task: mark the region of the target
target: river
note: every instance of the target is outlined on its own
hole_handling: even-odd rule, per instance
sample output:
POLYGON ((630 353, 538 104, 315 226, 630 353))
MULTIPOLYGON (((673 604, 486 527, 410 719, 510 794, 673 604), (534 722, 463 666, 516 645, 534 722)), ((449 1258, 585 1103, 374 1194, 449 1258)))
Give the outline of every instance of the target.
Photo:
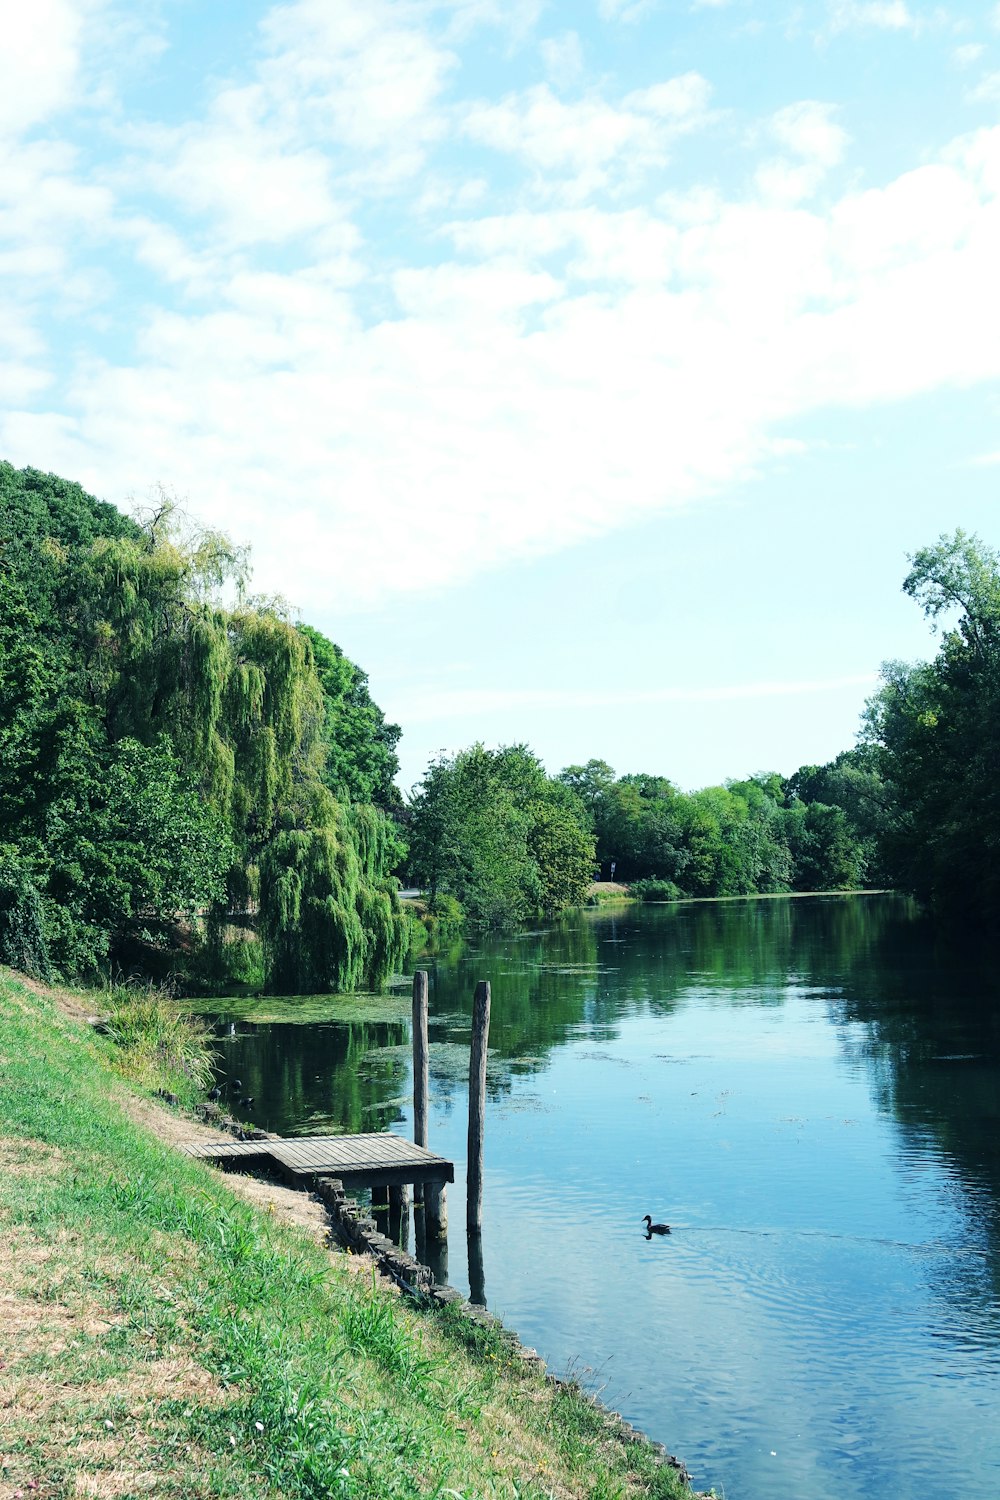
MULTIPOLYGON (((983 950, 943 942, 899 897, 829 897, 606 908, 420 962, 431 970, 431 1147, 456 1161, 448 1276, 468 1292, 463 1201, 469 1024, 475 980, 491 979, 493 1004, 488 1090, 483 1249, 486 1302, 559 1372, 571 1371, 687 1463, 699 1488, 714 1486, 728 1500, 946 1500, 961 1492, 996 1493, 1000 1475, 1000 969, 983 950), (647 1240, 644 1214, 671 1223, 671 1235, 647 1240)), ((367 1002, 359 1022, 319 1000, 265 1007, 216 1001, 224 1075, 240 1077, 256 1122, 284 1133, 411 1129, 408 990, 394 1003, 367 1002)))

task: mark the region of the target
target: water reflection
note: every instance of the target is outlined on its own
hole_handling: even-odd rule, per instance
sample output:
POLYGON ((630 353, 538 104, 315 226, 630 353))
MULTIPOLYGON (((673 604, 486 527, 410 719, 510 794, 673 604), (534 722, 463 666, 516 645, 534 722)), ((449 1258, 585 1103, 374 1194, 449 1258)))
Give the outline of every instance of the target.
MULTIPOLYGON (((1000 1401, 1000 978, 989 949, 946 944, 900 899, 829 897, 596 910, 514 937, 462 947, 431 962, 431 1145, 457 1161, 451 1247, 425 1247, 477 1301, 488 1301, 556 1366, 599 1364, 609 1398, 684 1456, 699 1483, 747 1500, 859 1500, 881 1490, 895 1498, 949 1496, 968 1485, 989 1491, 1000 1472, 1000 1438, 981 1418, 1000 1401), (460 1222, 472 998, 477 980, 487 976, 493 993, 483 1236, 471 1242, 453 1229, 460 1222), (645 1241, 644 1212, 672 1223, 670 1239, 645 1241)), ((238 1019, 236 1036, 220 1036, 227 1074, 241 1076, 262 1122, 280 1131, 410 1129, 409 1030, 402 1022, 252 1025, 238 1019)), ((414 1209, 415 1238, 422 1248, 422 1210, 414 1209)))
POLYGON ((407 1048, 408 1029, 403 1023, 345 1022, 308 1024, 236 1022, 233 1033, 223 1008, 216 1043, 220 1058, 219 1074, 224 1101, 235 1116, 282 1135, 378 1132, 403 1120, 403 1101, 408 1092, 407 1048), (363 1066, 366 1059, 384 1052, 389 1060, 376 1072, 363 1066), (240 1106, 238 1095, 253 1097, 252 1111, 240 1106), (230 1087, 234 1078, 241 1079, 241 1091, 230 1087))

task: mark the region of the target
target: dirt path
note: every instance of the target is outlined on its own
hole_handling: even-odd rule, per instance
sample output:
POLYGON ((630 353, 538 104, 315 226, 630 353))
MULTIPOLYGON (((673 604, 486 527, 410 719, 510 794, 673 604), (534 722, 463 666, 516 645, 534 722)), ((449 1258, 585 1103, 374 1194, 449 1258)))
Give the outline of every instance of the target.
MULTIPOLYGON (((311 1194, 270 1181, 234 1172, 226 1172, 226 1181, 235 1192, 284 1221, 297 1225, 319 1243, 330 1246, 329 1220, 322 1204, 311 1194)), ((184 1142, 220 1140, 220 1132, 199 1122, 191 1120, 167 1106, 135 1096, 127 1096, 123 1102, 129 1117, 166 1143, 177 1146, 184 1142)))

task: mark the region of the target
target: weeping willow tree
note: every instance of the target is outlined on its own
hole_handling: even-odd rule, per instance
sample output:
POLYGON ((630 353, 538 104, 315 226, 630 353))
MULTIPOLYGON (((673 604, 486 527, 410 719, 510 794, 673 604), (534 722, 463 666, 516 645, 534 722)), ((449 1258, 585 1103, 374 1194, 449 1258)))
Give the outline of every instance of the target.
POLYGON ((79 558, 73 617, 89 701, 100 711, 110 744, 129 739, 150 746, 166 736, 206 801, 221 818, 233 855, 221 897, 208 914, 210 938, 217 948, 233 920, 260 926, 269 986, 286 991, 346 989, 376 984, 402 960, 408 930, 387 872, 399 853, 388 820, 375 808, 338 802, 322 782, 330 757, 323 693, 308 633, 296 628, 281 602, 247 596, 248 555, 220 534, 186 527, 175 509, 165 502, 126 534, 98 537, 79 558))
POLYGON ((369 850, 387 842, 374 831, 378 823, 388 826, 386 816, 372 806, 340 806, 326 793, 326 813, 311 827, 290 827, 277 833, 265 850, 261 867, 261 919, 273 983, 279 990, 311 992, 330 988, 353 989, 398 966, 406 949, 407 931, 392 884, 385 878, 384 865, 370 856, 369 850))

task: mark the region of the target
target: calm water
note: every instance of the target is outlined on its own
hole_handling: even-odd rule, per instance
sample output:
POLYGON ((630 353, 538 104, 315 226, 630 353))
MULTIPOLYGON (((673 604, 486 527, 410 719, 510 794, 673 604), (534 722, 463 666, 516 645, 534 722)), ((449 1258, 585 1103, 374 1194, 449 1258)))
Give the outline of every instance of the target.
MULTIPOLYGON (((986 956, 937 944, 904 902, 891 898, 830 898, 646 907, 579 914, 555 927, 453 953, 431 967, 431 1146, 456 1160, 459 1180, 451 1191, 450 1280, 468 1291, 463 1202, 469 1020, 475 980, 490 977, 493 989, 483 1246, 486 1301, 559 1371, 575 1368, 623 1412, 686 1461, 699 1487, 714 1486, 730 1500, 918 1500, 998 1491, 1000 1467, 1000 976, 986 956), (646 1241, 640 1221, 646 1211, 674 1226, 671 1237, 646 1241)), ((281 1131, 410 1130, 409 1025, 399 1021, 249 1025, 222 1039, 226 1065, 255 1096, 254 1118, 281 1131)))

